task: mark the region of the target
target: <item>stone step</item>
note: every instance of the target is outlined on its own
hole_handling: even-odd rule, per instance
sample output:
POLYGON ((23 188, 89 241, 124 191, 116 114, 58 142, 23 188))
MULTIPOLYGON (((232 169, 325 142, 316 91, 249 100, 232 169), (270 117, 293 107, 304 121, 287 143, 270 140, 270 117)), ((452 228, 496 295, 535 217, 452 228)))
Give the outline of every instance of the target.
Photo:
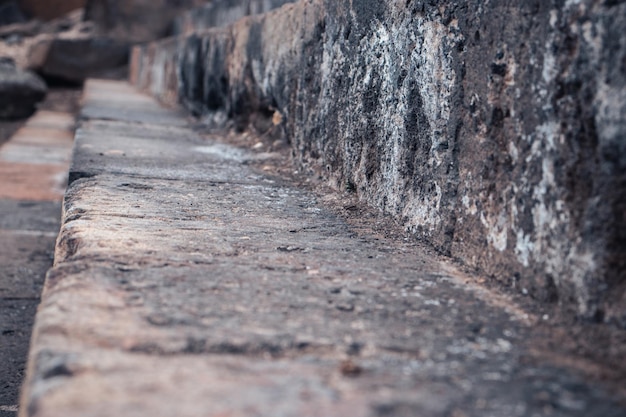
POLYGON ((48 272, 34 332, 20 415, 24 417, 83 416, 377 416, 621 416, 626 412, 617 386, 595 384, 578 361, 556 348, 572 342, 560 332, 547 332, 533 308, 479 286, 474 279, 417 243, 384 236, 395 231, 352 199, 311 190, 300 177, 279 175, 280 156, 227 145, 225 135, 205 134, 179 111, 165 109, 123 83, 91 80, 85 86, 83 119, 77 132, 54 267, 48 272))

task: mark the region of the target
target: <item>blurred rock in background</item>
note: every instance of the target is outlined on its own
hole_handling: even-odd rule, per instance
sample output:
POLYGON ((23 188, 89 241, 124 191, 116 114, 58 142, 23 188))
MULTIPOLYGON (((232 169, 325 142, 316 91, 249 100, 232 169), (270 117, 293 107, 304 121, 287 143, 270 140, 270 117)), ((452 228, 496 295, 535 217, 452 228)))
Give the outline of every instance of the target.
POLYGON ((29 62, 29 68, 44 76, 49 81, 55 83, 61 83, 80 84, 89 77, 108 78, 124 78, 126 74, 125 66, 127 65, 130 43, 121 40, 117 40, 109 37, 87 34, 74 37, 59 37, 45 38, 34 44, 30 49, 28 58, 29 62))
POLYGON ((91 77, 117 79, 126 78, 130 47, 136 43, 154 40, 171 34, 174 19, 183 12, 191 8, 208 4, 207 0, 0 0, 0 59, 4 58, 0 74, 0 119, 11 119, 27 117, 36 109, 36 103, 45 97, 47 84, 52 87, 75 88, 91 77))
POLYGON ((0 0, 0 26, 23 22, 27 20, 17 4, 16 1, 10 0, 0 0))
POLYGON ((74 10, 84 8, 87 0, 17 0, 21 10, 28 16, 34 19, 46 21, 61 17, 74 10))
POLYGON ((34 113, 37 103, 44 99, 48 90, 43 80, 35 74, 29 71, 25 71, 16 67, 14 61, 9 58, 0 58, 0 119, 16 119, 28 117, 34 113))

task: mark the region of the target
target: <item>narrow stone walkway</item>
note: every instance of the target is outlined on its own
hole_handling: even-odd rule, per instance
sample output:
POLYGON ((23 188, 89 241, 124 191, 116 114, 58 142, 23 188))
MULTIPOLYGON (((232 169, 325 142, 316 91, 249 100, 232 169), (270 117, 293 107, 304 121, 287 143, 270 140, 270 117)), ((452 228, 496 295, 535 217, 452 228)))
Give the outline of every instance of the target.
POLYGON ((626 410, 618 399, 574 370, 536 359, 529 344, 537 317, 477 287, 467 286, 465 275, 415 245, 384 239, 366 228, 356 229, 324 204, 323 199, 286 180, 254 170, 259 155, 198 135, 181 113, 164 109, 123 83, 91 81, 86 84, 82 125, 78 128, 54 267, 48 274, 36 322, 21 415, 42 417, 105 416, 447 416, 451 417, 526 416, 623 416, 626 410))
POLYGON ((61 202, 65 188, 73 140, 74 116, 66 113, 39 111, 0 148, 0 241, 0 417, 13 417, 17 415, 19 389, 24 376, 31 330, 46 271, 51 267, 56 237, 60 226, 61 202))

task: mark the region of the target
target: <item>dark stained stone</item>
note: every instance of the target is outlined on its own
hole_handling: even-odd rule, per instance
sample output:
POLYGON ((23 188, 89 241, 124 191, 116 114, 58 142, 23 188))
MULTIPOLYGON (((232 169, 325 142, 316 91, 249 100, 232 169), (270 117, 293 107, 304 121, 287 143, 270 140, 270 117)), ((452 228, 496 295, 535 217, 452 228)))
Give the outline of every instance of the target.
POLYGON ((14 119, 25 118, 31 115, 36 109, 36 104, 46 96, 47 88, 43 80, 35 74, 29 71, 24 71, 17 68, 12 60, 7 58, 0 58, 0 119, 14 119))
POLYGON ((60 37, 44 39, 40 41, 32 47, 29 53, 29 68, 48 78, 59 79, 66 81, 80 83, 90 77, 103 77, 109 72, 125 66, 128 61, 129 47, 127 42, 107 37, 87 35, 83 37, 73 38, 66 38, 60 37))
POLYGON ((7 25, 24 22, 26 19, 15 1, 11 0, 12 1, 0 1, 0 26, 7 25))

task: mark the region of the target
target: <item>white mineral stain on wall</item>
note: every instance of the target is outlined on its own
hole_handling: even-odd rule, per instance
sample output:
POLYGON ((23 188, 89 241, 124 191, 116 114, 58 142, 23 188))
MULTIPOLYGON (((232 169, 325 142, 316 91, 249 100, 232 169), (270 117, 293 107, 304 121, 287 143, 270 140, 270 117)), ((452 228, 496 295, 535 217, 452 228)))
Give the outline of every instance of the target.
POLYGON ((6 412, 10 412, 17 413, 19 410, 19 406, 17 405, 10 405, 8 406, 4 405, 0 405, 0 411, 6 412))
POLYGON ((519 153, 517 148, 514 142, 512 141, 513 140, 509 141, 509 147, 508 151, 513 163, 517 163, 519 157, 519 153))
POLYGON ((476 204, 474 201, 470 200, 469 196, 465 195, 462 198, 462 203, 465 208, 466 213, 472 216, 476 215, 478 211, 476 204))
MULTIPOLYGON (((427 191, 407 187, 407 181, 403 158, 415 157, 406 154, 407 135, 415 133, 406 131, 404 124, 410 110, 409 99, 415 87, 421 96, 422 110, 428 124, 424 126, 412 126, 408 128, 425 131, 430 138, 427 166, 415 167, 425 173, 432 172, 444 162, 439 147, 446 139, 450 109, 450 96, 454 86, 456 75, 452 69, 450 59, 444 52, 444 42, 456 42, 457 40, 444 25, 434 22, 421 21, 416 24, 410 20, 396 22, 390 27, 380 24, 368 39, 363 40, 361 47, 368 50, 362 55, 367 60, 361 68, 353 68, 350 79, 359 80, 353 88, 362 92, 368 89, 374 81, 379 83, 379 107, 384 107, 389 114, 380 120, 361 120, 362 124, 381 123, 386 137, 377 138, 380 162, 380 171, 375 180, 368 180, 365 174, 368 160, 368 145, 363 146, 361 160, 353 170, 357 184, 367 184, 363 198, 373 200, 388 212, 399 214, 404 218, 408 229, 434 230, 441 221, 441 207, 442 191, 441 184, 435 183, 429 186, 427 191), (398 89, 399 72, 404 69, 409 71, 398 89)), ((356 105, 354 118, 359 118, 361 103, 356 105)), ((336 49, 324 59, 332 59, 336 49)), ((346 149, 347 154, 352 150, 346 149)))
POLYGON ((549 23, 551 27, 551 28, 555 29, 558 21, 558 11, 554 9, 550 11, 550 16, 549 23))
POLYGON ((524 267, 528 267, 531 254, 534 252, 534 244, 531 240, 531 236, 525 234, 522 230, 518 229, 516 232, 516 244, 514 250, 518 260, 524 267))
POLYGON ((567 0, 565 6, 567 8, 568 8, 574 5, 578 5, 580 4, 582 0, 567 0))
POLYGON ((538 126, 536 129, 535 137, 543 138, 543 140, 536 140, 533 145, 537 144, 537 147, 533 148, 533 152, 530 157, 540 157, 544 155, 546 151, 552 151, 556 150, 556 144, 561 135, 559 125, 556 121, 551 121, 538 126))
POLYGON ((544 83, 548 84, 554 79, 557 74, 556 61, 556 57, 550 51, 549 47, 551 42, 548 40, 545 51, 546 51, 544 57, 542 71, 542 76, 544 83))
POLYGON ((589 308, 588 301, 591 297, 589 290, 590 286, 585 282, 588 276, 593 274, 596 269, 595 255, 590 252, 585 252, 581 253, 574 248, 574 249, 570 251, 566 260, 568 262, 573 266, 571 276, 567 278, 574 284, 576 291, 579 313, 584 314, 589 313, 589 308))
POLYGON ((594 102, 598 110, 595 116, 596 125, 601 144, 614 143, 621 144, 623 148, 626 141, 622 134, 626 128, 626 89, 617 89, 612 87, 604 82, 601 82, 597 91, 594 102))
MULTIPOLYGON (((372 132, 385 132, 374 138, 365 138, 362 144, 346 141, 345 155, 356 152, 349 147, 360 145, 357 156, 347 163, 344 171, 353 176, 361 197, 402 218, 407 229, 425 234, 438 229, 445 214, 442 205, 444 183, 437 180, 437 170, 447 159, 439 147, 446 138, 452 93, 456 77, 450 58, 445 52, 456 40, 453 25, 446 27, 436 22, 412 18, 379 25, 369 38, 362 40, 359 65, 349 65, 350 88, 356 97, 375 87, 379 93, 377 107, 385 109, 387 116, 368 121, 360 100, 354 104, 354 108, 339 117, 346 127, 373 125, 372 132), (409 133, 404 126, 410 109, 410 98, 415 88, 420 93, 427 126, 414 126, 429 142, 413 175, 435 178, 409 188, 407 173, 402 171, 407 157, 406 148, 409 133), (373 145, 380 169, 371 177, 365 176, 373 145), (409 71, 404 79, 397 77, 401 68, 409 71)), ((558 288, 573 286, 582 312, 590 299, 585 282, 596 267, 593 255, 582 250, 579 243, 573 242, 570 215, 557 183, 555 162, 565 140, 557 116, 551 117, 551 96, 556 78, 562 70, 552 48, 556 34, 546 38, 543 51, 530 57, 531 62, 540 66, 540 79, 533 91, 537 98, 537 106, 548 116, 528 135, 520 122, 511 129, 520 142, 511 139, 506 150, 514 165, 524 163, 529 170, 503 189, 502 197, 472 194, 460 195, 459 206, 464 214, 456 218, 459 223, 471 216, 480 221, 486 241, 494 253, 511 254, 522 266, 535 268, 553 277, 558 288)), ((622 118, 626 97, 600 83, 597 101, 604 126, 611 126, 605 120, 622 118)), ((322 67, 323 79, 331 80, 345 61, 339 41, 326 45, 322 67)), ((519 69, 514 55, 506 54, 507 73, 503 83, 518 98, 525 93, 516 86, 515 76, 519 69)), ((581 24, 580 31, 588 43, 597 42, 597 35, 588 24, 581 24)), ((554 28, 558 27, 562 10, 552 10, 549 24, 554 28)), ((610 139, 618 130, 607 128, 599 134, 610 139)), ((485 140, 487 128, 481 125, 483 136, 477 135, 476 141, 485 140)), ((520 118, 513 103, 510 110, 513 119, 520 118)), ((476 94, 469 99, 475 104, 481 100, 476 94)), ((477 189, 470 180, 465 189, 477 189)), ((347 127, 344 132, 349 136, 353 133, 347 127)), ((322 92, 331 98, 333 92, 322 92)))
POLYGON ((252 74, 254 78, 254 79, 257 83, 257 85, 262 86, 265 91, 267 91, 267 85, 264 81, 265 77, 264 76, 262 65, 260 61, 254 58, 251 62, 252 74))
POLYGON ((507 241, 509 226, 507 219, 506 212, 502 212, 498 215, 494 217, 488 216, 483 211, 480 215, 480 220, 487 232, 487 242, 498 251, 503 252, 507 247, 507 241))
POLYGON ((441 204, 442 192, 439 184, 434 184, 434 192, 426 197, 421 196, 417 196, 412 192, 410 192, 408 201, 402 212, 402 216, 406 219, 405 226, 409 231, 415 231, 419 228, 424 228, 427 230, 432 231, 437 224, 441 221, 441 204))

